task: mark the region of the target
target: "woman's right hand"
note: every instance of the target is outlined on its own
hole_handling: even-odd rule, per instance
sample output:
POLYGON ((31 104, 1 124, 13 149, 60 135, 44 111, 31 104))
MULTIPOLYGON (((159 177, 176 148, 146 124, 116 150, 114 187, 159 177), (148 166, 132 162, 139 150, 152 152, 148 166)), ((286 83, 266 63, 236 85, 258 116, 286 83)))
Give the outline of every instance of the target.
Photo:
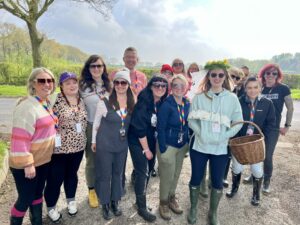
POLYGON ((92 151, 95 152, 96 152, 96 143, 92 143, 91 146, 92 151))
POLYGON ((31 165, 24 168, 25 175, 25 178, 32 179, 36 176, 36 171, 34 165, 31 165))
POLYGON ((152 153, 149 149, 144 152, 147 159, 147 160, 151 160, 153 158, 153 154, 152 153))

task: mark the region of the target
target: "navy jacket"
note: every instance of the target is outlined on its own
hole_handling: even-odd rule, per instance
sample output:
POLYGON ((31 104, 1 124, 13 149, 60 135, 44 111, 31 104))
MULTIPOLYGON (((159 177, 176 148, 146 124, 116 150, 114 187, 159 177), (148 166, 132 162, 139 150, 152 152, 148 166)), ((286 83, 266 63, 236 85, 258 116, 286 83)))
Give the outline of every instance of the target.
POLYGON ((180 143, 178 143, 178 139, 182 124, 180 120, 179 114, 176 101, 171 94, 163 103, 158 111, 158 120, 157 124, 158 138, 159 148, 161 153, 164 153, 166 150, 168 145, 178 148, 180 148, 185 145, 188 141, 188 132, 189 132, 187 120, 189 111, 190 103, 186 98, 183 98, 184 106, 184 116, 185 124, 182 128, 183 136, 183 141, 180 143))
MULTIPOLYGON (((264 134, 266 138, 265 140, 272 141, 273 134, 276 134, 277 129, 276 126, 276 122, 275 109, 273 104, 272 101, 264 97, 259 97, 257 101, 257 104, 255 110, 254 120, 253 122, 258 125, 264 134)), ((239 100, 242 108, 243 115, 243 119, 249 121, 250 119, 251 103, 247 100, 246 96, 242 96, 239 100)), ((249 124, 244 124, 242 128, 239 132, 237 136, 245 136, 247 131, 248 125, 249 124)), ((259 134, 256 128, 254 131, 255 134, 259 134)), ((266 145, 268 144, 266 141, 266 145)))

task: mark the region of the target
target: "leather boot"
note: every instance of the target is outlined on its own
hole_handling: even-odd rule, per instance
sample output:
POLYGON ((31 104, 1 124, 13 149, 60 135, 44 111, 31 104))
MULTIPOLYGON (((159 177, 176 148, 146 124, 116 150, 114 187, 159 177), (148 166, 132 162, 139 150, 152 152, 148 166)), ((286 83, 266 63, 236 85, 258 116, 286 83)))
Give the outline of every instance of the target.
POLYGON ((200 186, 195 186, 189 185, 190 193, 190 200, 191 206, 187 219, 188 219, 188 223, 193 224, 195 224, 197 220, 197 208, 198 202, 200 191, 200 186))
POLYGON ((11 216, 10 219, 10 225, 22 225, 23 219, 23 217, 17 217, 11 216))
POLYGON ((170 210, 169 209, 168 205, 168 201, 164 201, 160 200, 159 211, 161 217, 165 220, 170 220, 171 218, 170 210))
POLYGON ((237 174, 234 174, 232 171, 232 185, 231 190, 226 193, 226 197, 231 198, 236 194, 239 188, 241 177, 241 173, 237 174))
POLYGON ((182 214, 183 212, 183 211, 179 205, 175 195, 170 195, 169 198, 169 203, 168 201, 169 207, 175 214, 182 214))
POLYGON ((264 179, 263 183, 263 187, 262 192, 264 195, 269 195, 270 193, 270 179, 264 179))
POLYGON ((209 221, 209 225, 217 225, 219 224, 218 219, 217 212, 220 200, 222 196, 222 190, 218 189, 216 189, 212 188, 210 198, 210 204, 208 216, 209 221))
POLYGON ((136 201, 138 209, 138 214, 146 221, 150 222, 154 222, 156 220, 156 216, 148 211, 146 201, 146 195, 144 194, 142 195, 137 195, 136 197, 136 201))
POLYGON ((42 203, 35 205, 31 205, 29 208, 30 213, 29 214, 30 220, 32 225, 42 225, 42 206, 43 204, 42 203))
POLYGON ((207 185, 206 174, 206 168, 204 172, 204 173, 200 186, 200 195, 204 198, 208 198, 208 194, 207 187, 208 183, 207 185))
POLYGON ((112 201, 111 204, 111 208, 113 212, 114 215, 117 216, 121 216, 122 214, 122 212, 119 207, 118 201, 112 201))
POLYGON ((252 174, 249 176, 244 178, 243 180, 243 184, 252 184, 253 182, 253 175, 252 174))
POLYGON ((260 191, 262 182, 262 178, 254 178, 253 181, 253 195, 251 200, 251 204, 254 206, 258 206, 260 203, 260 191))
POLYGON ((112 213, 111 213, 109 204, 103 204, 102 207, 102 213, 103 217, 105 220, 109 220, 112 219, 112 213))

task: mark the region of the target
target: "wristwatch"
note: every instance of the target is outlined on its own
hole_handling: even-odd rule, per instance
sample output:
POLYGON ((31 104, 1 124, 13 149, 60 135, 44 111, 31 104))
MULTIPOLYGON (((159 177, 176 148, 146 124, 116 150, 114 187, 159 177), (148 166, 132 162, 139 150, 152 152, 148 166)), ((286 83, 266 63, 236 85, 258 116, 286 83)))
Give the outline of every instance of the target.
POLYGON ((292 127, 290 126, 292 125, 288 124, 283 125, 287 128, 292 127))

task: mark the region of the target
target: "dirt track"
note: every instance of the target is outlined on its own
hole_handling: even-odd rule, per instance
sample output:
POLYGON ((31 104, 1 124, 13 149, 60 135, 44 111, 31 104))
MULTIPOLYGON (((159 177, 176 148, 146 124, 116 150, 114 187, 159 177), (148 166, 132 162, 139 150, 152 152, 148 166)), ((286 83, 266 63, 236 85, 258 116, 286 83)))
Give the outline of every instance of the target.
MULTIPOLYGON (((270 196, 262 196, 262 201, 261 206, 257 207, 251 206, 250 202, 252 187, 241 184, 240 189, 237 195, 234 199, 227 199, 224 195, 221 201, 219 211, 219 216, 221 224, 226 225, 250 225, 254 224, 277 225, 300 225, 300 219, 300 137, 298 132, 292 131, 285 137, 281 137, 275 153, 275 165, 273 179, 271 184, 272 192, 270 196)), ((128 182, 127 187, 127 193, 120 204, 123 211, 123 216, 114 219, 108 222, 102 219, 100 208, 94 209, 90 209, 87 202, 87 191, 84 178, 84 166, 85 162, 83 161, 80 168, 79 177, 80 177, 77 197, 79 212, 75 218, 68 217, 66 210, 66 205, 64 199, 64 194, 62 189, 61 197, 58 205, 63 214, 63 220, 61 224, 87 224, 85 225, 96 224, 126 225, 129 224, 145 224, 145 222, 137 215, 133 205, 135 199, 132 187, 128 182)), ((147 192, 149 204, 158 218, 155 224, 171 224, 178 225, 187 224, 186 218, 189 206, 189 200, 188 183, 190 176, 190 163, 189 158, 185 158, 184 165, 177 190, 180 203, 184 210, 184 214, 180 216, 173 214, 171 221, 167 222, 162 220, 158 213, 158 195, 159 177, 152 178, 147 192)), ((11 174, 9 173, 8 177, 0 189, 0 225, 8 224, 9 210, 16 196, 15 188, 11 174)), ((208 200, 200 199, 198 212, 199 218, 197 224, 202 225, 207 224, 206 215, 208 208, 208 200)), ((44 209, 44 224, 52 224, 46 215, 46 209, 44 209)), ((129 159, 127 170, 128 179, 132 168, 131 162, 129 159)), ((24 224, 29 224, 27 215, 24 224)), ((246 173, 249 173, 247 168, 246 173)))

